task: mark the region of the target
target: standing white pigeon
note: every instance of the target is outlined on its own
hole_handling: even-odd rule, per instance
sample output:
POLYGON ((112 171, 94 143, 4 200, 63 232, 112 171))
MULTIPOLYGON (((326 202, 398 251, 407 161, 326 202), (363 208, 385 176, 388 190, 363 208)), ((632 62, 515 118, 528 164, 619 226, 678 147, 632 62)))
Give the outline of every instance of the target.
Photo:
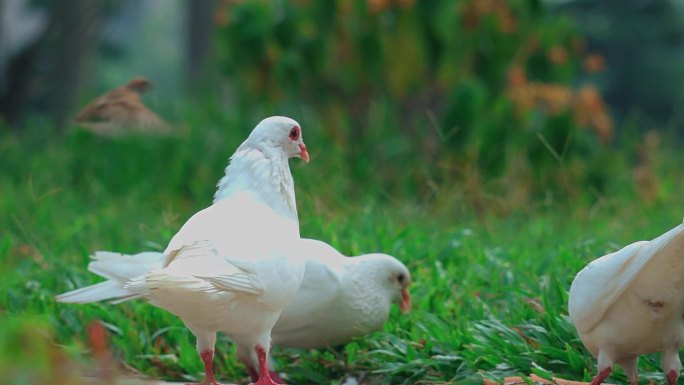
POLYGON ((133 263, 133 257, 107 253, 97 253, 90 267, 91 271, 107 277, 110 281, 60 295, 57 299, 63 302, 89 302, 106 299, 127 299, 141 297, 179 316, 197 338, 197 349, 205 367, 205 384, 216 384, 212 366, 216 332, 224 332, 239 345, 249 346, 251 359, 259 363, 260 374, 256 385, 273 385, 267 366, 271 330, 284 306, 293 299, 301 282, 304 270, 297 219, 294 186, 288 163, 290 157, 299 157, 308 161, 308 153, 302 140, 300 125, 293 120, 283 117, 271 117, 260 122, 232 157, 224 180, 231 185, 230 196, 192 216, 169 243, 161 258, 150 253, 142 253, 145 257, 133 263))
MULTIPOLYGON (((346 343, 353 339, 380 330, 388 318, 391 304, 397 302, 404 313, 410 309, 410 299, 408 288, 411 281, 411 276, 406 266, 395 258, 386 254, 366 254, 355 257, 347 257, 325 242, 309 239, 302 239, 303 244, 300 249, 306 257, 306 265, 304 278, 295 299, 286 306, 272 331, 273 345, 305 349, 330 347, 346 343)), ((253 379, 258 375, 257 362, 249 358, 249 346, 238 345, 238 356, 246 366, 253 379)), ((276 373, 271 373, 272 377, 278 378, 276 373)))
POLYGON ((662 365, 669 385, 675 385, 680 371, 681 365, 678 353, 684 342, 684 225, 680 225, 653 240, 633 243, 618 251, 594 260, 578 273, 571 286, 569 296, 569 315, 587 349, 598 358, 598 372, 591 385, 599 385, 611 372, 614 364, 622 365, 631 385, 637 385, 637 361, 639 355, 662 351, 662 365))

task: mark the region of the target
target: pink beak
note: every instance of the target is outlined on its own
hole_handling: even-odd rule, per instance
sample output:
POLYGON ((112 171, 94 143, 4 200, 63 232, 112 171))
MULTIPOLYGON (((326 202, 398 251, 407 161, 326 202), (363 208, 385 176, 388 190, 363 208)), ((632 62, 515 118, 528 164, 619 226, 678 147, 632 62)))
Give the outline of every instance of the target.
POLYGON ((410 295, 408 291, 408 288, 403 288, 401 292, 401 295, 400 308, 403 314, 406 314, 411 308, 411 300, 410 295))
POLYGON ((302 144, 299 144, 300 150, 300 156, 304 161, 308 163, 309 161, 309 154, 307 150, 306 146, 304 143, 300 143, 302 144))

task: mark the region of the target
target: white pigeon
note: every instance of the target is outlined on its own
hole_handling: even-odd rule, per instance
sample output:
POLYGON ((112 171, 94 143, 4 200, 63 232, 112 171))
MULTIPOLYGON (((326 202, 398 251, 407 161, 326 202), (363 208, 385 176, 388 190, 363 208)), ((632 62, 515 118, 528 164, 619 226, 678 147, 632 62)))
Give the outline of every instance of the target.
MULTIPOLYGON (((388 318, 391 304, 397 302, 404 313, 410 309, 410 299, 408 288, 411 281, 411 276, 406 266, 394 257, 386 254, 366 254, 355 257, 347 257, 325 242, 311 239, 302 239, 303 244, 300 249, 306 257, 306 265, 304 278, 295 299, 286 306, 272 331, 272 343, 276 346, 308 349, 329 347, 347 343, 353 339, 381 329, 388 318)), ((254 378, 258 375, 257 364, 249 355, 249 346, 238 345, 238 356, 248 369, 249 374, 254 378)), ((272 377, 279 378, 274 371, 272 377)))
POLYGON ((598 372, 591 385, 599 385, 611 372, 614 364, 622 365, 631 385, 637 385, 637 361, 639 355, 662 351, 662 365, 669 385, 675 385, 680 371, 681 365, 678 353, 684 342, 684 225, 680 225, 651 241, 642 241, 631 244, 618 251, 594 260, 578 273, 571 286, 569 296, 569 315, 587 349, 598 358, 598 372))
MULTIPOLYGON (((347 257, 325 242, 311 239, 302 239, 299 248, 299 255, 306 260, 304 277, 295 298, 285 307, 271 333, 272 345, 297 348, 321 348, 343 344, 355 338, 380 330, 388 318, 391 304, 398 303, 402 312, 407 313, 411 306, 408 288, 411 282, 411 276, 406 266, 395 258, 385 254, 366 254, 354 257, 347 257)), ((67 293, 72 302, 82 303, 114 298, 116 303, 139 297, 124 287, 131 279, 161 266, 166 258, 162 252, 147 252, 131 255, 108 252, 97 252, 88 267, 90 271, 109 280, 67 293)), ((249 346, 238 345, 238 355, 254 381, 258 379, 257 361, 252 361, 249 346)), ((278 382, 279 376, 272 370, 271 375, 278 382)))
POLYGON ((260 373, 256 385, 273 385, 267 366, 271 330, 285 305, 294 298, 304 273, 304 262, 301 251, 293 182, 288 163, 289 158, 298 157, 308 160, 308 153, 301 137, 301 127, 294 120, 283 117, 271 117, 260 122, 232 157, 223 182, 232 186, 229 195, 190 218, 172 239, 161 257, 148 252, 134 257, 106 252, 97 253, 89 268, 109 281, 57 296, 58 301, 82 303, 108 299, 123 300, 140 297, 179 316, 197 338, 197 349, 205 367, 205 384, 216 384, 212 366, 216 332, 224 332, 239 345, 249 346, 251 359, 259 364, 260 373))

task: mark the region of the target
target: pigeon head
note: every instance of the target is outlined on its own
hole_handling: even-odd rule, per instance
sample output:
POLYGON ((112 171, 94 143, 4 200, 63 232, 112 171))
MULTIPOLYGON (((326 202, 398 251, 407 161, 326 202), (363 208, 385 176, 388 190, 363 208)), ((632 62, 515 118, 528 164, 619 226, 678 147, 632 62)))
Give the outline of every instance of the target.
POLYGON ((303 141, 301 126, 293 119, 280 116, 273 116, 263 120, 256 125, 248 137, 238 148, 232 156, 225 175, 219 182, 214 198, 214 203, 240 193, 248 193, 251 198, 266 204, 278 213, 298 223, 294 185, 288 162, 288 158, 299 157, 308 162, 309 156, 307 149, 303 141))
POLYGON ((283 155, 287 158, 297 157, 309 162, 309 154, 303 140, 301 126, 294 120, 290 118, 281 116, 272 116, 261 121, 253 130, 247 140, 248 143, 268 154, 276 154, 283 155))
POLYGON ((152 88, 151 82, 147 79, 143 77, 135 77, 126 84, 126 88, 132 91, 140 93, 144 93, 152 88))
POLYGON ((373 261, 373 263, 384 275, 381 286, 382 290, 387 290, 389 295, 393 298, 394 302, 399 304, 402 313, 407 313, 411 307, 411 300, 408 288, 411 283, 411 275, 407 267, 401 262, 395 258, 389 255, 380 253, 366 254, 363 258, 367 261, 373 261))

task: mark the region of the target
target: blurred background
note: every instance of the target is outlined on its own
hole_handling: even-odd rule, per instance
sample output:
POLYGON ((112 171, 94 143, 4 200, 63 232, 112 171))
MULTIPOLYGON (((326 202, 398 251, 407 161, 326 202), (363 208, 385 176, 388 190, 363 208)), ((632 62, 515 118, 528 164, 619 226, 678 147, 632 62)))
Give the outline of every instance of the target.
MULTIPOLYGON (((441 269, 471 268, 476 263, 454 254, 461 241, 454 234, 470 234, 469 225, 481 234, 472 250, 487 241, 500 246, 504 235, 515 241, 523 225, 549 254, 535 253, 545 263, 522 265, 520 274, 545 274, 544 268, 566 269, 554 276, 564 288, 586 255, 597 255, 605 243, 576 241, 595 229, 611 229, 597 238, 606 242, 615 234, 637 237, 638 226, 670 225, 681 218, 682 160, 684 81, 684 2, 670 0, 114 0, 0 0, 0 258, 5 272, 0 285, 0 313, 0 369, 27 373, 25 355, 15 353, 34 329, 51 330, 48 340, 36 339, 36 351, 53 351, 52 338, 80 352, 88 349, 85 320, 105 318, 120 360, 151 376, 177 379, 202 370, 189 337, 175 318, 144 304, 80 307, 56 306, 52 295, 97 280, 85 272, 89 251, 161 249, 190 214, 208 205, 230 155, 263 116, 288 115, 301 122, 312 163, 292 161, 303 236, 324 238, 348 254, 381 249, 413 263, 418 282, 433 273, 435 285, 418 286, 416 298, 425 298, 424 309, 452 322, 461 306, 441 269), (78 118, 92 100, 142 75, 154 86, 140 100, 171 129, 153 134, 134 129, 111 136, 84 128, 78 118), (569 263, 554 265, 555 241, 566 230, 581 252, 567 251, 569 263), (175 362, 164 361, 180 348, 186 349, 175 362), (145 350, 154 350, 155 357, 139 356, 145 350)), ((478 297, 503 299, 493 307, 507 308, 510 283, 490 286, 492 256, 482 261, 472 291, 478 297)), ((473 364, 435 364, 441 369, 432 378, 475 375, 478 368, 491 369, 473 356, 473 364)), ((245 375, 226 349, 219 364, 228 379, 245 375)), ((411 378, 395 367, 406 383, 423 378, 423 364, 416 364, 411 378)), ((539 292, 536 275, 515 283, 539 292)), ((318 367, 299 375, 315 384, 318 367)), ((581 364, 573 366, 575 377, 588 373, 581 364)), ((565 304, 562 291, 557 295, 558 313, 565 304)), ((59 362, 61 355, 53 352, 47 362, 59 362)), ((467 346, 455 341, 445 351, 467 346)), ((23 383, 42 383, 25 376, 23 383)), ((459 301, 471 301, 466 290, 459 301)))
POLYGON ((680 142, 683 120, 680 111, 684 73, 682 2, 664 0, 594 1, 572 0, 474 0, 417 2, 412 0, 322 1, 173 1, 3 0, 0 4, 0 112, 4 135, 15 135, 36 126, 48 134, 67 132, 75 114, 92 98, 121 85, 136 76, 146 76, 154 86, 144 102, 171 123, 205 134, 223 118, 244 134, 266 114, 288 114, 304 122, 306 133, 337 161, 338 171, 362 183, 379 183, 382 191, 430 199, 452 182, 475 210, 520 208, 550 193, 575 200, 590 190, 595 199, 618 174, 629 171, 629 184, 650 201, 665 193, 656 178, 661 144, 680 142))

